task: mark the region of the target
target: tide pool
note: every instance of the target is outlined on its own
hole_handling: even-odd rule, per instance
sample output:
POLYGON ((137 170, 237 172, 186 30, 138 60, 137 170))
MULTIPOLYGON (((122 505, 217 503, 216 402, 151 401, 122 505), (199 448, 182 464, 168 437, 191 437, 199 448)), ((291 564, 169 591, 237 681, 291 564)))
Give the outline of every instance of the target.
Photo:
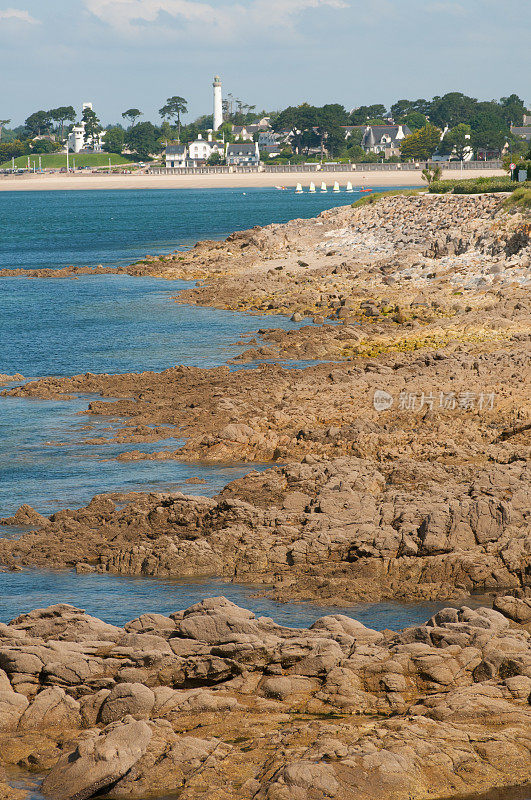
MULTIPOLYGON (((62 571, 26 570, 19 572, 1 572, 0 622, 6 622, 34 608, 42 608, 55 603, 70 603, 109 623, 121 625, 143 613, 168 614, 185 609, 207 597, 224 596, 231 601, 254 612, 258 616, 269 616, 281 625, 298 628, 308 627, 319 617, 330 614, 345 614, 376 630, 395 629, 424 623, 441 608, 453 605, 452 603, 429 603, 403 604, 390 602, 372 603, 359 603, 343 607, 326 606, 315 603, 279 603, 267 597, 257 596, 260 587, 234 584, 217 580, 187 582, 167 579, 135 578, 108 575, 84 574, 62 571)), ((465 603, 476 607, 479 600, 465 603)))

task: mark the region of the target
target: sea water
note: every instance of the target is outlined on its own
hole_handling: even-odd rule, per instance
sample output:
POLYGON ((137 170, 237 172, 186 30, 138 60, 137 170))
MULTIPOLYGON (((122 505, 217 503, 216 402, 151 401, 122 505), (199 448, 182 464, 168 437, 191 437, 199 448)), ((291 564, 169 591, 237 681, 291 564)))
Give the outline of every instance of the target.
POLYGON ((235 231, 275 223, 283 223, 295 218, 310 218, 329 208, 351 204, 363 194, 337 194, 295 195, 294 190, 279 191, 273 188, 221 189, 178 189, 0 192, 0 268, 16 268, 31 269, 46 267, 129 264, 148 254, 154 255, 192 246, 199 239, 219 239, 235 231))

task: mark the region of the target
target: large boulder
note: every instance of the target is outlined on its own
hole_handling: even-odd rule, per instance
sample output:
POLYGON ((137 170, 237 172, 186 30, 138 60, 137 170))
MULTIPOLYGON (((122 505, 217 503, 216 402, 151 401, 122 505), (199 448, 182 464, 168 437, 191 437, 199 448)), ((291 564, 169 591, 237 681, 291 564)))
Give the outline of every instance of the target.
POLYGON ((84 739, 78 743, 74 750, 65 753, 44 780, 41 789, 43 795, 51 800, 84 800, 114 784, 127 773, 146 752, 152 736, 152 731, 147 723, 128 718, 122 723, 116 723, 107 727, 102 731, 90 731, 84 739))
POLYGON ((125 634, 122 629, 98 619, 71 605, 60 603, 43 609, 36 609, 13 620, 10 624, 19 631, 24 631, 30 636, 37 638, 78 642, 89 641, 116 641, 125 634))

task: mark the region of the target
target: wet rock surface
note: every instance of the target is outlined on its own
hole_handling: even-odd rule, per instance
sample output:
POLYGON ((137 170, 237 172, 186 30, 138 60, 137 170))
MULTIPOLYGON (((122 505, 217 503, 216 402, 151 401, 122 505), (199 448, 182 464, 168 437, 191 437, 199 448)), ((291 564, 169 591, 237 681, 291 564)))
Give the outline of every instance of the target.
POLYGON ((179 790, 181 798, 355 798, 464 796, 471 791, 530 780, 531 635, 502 614, 489 608, 444 609, 423 625, 398 632, 376 632, 343 615, 324 616, 306 630, 285 628, 220 598, 212 598, 169 616, 146 614, 117 629, 65 604, 27 613, 0 628, 0 752, 3 765, 25 765, 47 774, 41 790, 51 800, 92 797, 99 792, 113 798, 145 798, 179 790))

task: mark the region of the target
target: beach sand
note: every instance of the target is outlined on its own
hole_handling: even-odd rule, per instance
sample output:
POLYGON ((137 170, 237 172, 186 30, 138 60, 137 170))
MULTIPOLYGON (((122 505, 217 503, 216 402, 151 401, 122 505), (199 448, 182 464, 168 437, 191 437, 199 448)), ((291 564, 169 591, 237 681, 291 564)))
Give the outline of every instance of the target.
MULTIPOLYGON (((322 179, 329 185, 337 180, 342 186, 350 179, 354 186, 379 187, 425 186, 420 170, 399 172, 391 171, 364 171, 360 169, 354 172, 280 173, 200 174, 187 175, 111 174, 76 174, 72 175, 48 174, 25 176, 9 176, 0 178, 0 191, 24 191, 130 189, 178 188, 183 189, 218 188, 243 188, 283 186, 294 187, 299 181, 306 188, 312 180, 320 183, 322 179)), ((489 176, 502 176, 506 174, 503 170, 484 169, 486 170, 444 171, 444 178, 467 178, 489 176)))

